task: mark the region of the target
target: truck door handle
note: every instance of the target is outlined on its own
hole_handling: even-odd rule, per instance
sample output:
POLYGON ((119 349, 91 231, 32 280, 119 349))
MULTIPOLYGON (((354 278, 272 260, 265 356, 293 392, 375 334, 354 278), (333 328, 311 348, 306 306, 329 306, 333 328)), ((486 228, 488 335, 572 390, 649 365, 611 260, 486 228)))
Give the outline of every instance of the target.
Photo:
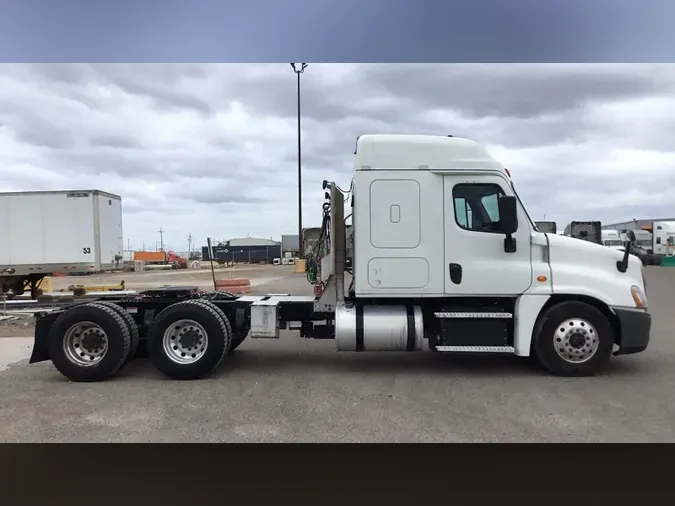
POLYGON ((449 266, 449 272, 451 281, 455 284, 460 284, 462 279, 462 268, 460 264, 450 263, 449 266))

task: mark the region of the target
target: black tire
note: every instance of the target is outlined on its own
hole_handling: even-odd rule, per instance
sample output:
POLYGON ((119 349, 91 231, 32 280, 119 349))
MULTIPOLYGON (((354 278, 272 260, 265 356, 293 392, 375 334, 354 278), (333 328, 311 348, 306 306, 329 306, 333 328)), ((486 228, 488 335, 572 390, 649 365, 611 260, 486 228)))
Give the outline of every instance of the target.
POLYGON ((129 355, 123 364, 122 368, 135 357, 138 349, 140 338, 139 328, 134 319, 126 310, 117 304, 107 301, 96 301, 91 304, 99 305, 111 308, 121 315, 128 327, 131 338, 129 355))
POLYGON ((198 300, 188 300, 171 305, 160 312, 150 326, 146 341, 151 360, 156 368, 170 378, 178 380, 191 380, 204 378, 215 370, 230 350, 232 333, 229 322, 225 314, 215 305, 209 302, 198 300), (185 319, 193 320, 202 326, 207 335, 208 341, 201 358, 194 362, 187 364, 177 362, 168 355, 163 345, 164 334, 173 323, 185 319))
MULTIPOLYGON (((533 351, 543 367, 553 374, 559 376, 591 376, 601 371, 607 364, 611 356, 615 340, 614 331, 611 324, 602 312, 588 304, 576 301, 569 301, 556 304, 547 309, 538 319, 533 337, 533 351), (597 349, 590 359, 583 362, 571 362, 564 359, 559 355, 554 342, 555 334, 568 319, 577 319, 584 320, 592 325, 595 330, 584 327, 589 339, 588 346, 594 343, 593 339, 597 339, 597 349)), ((583 324, 576 328, 584 328, 583 324)), ((583 350, 579 350, 582 355, 583 350)))
POLYGON ((131 334, 125 321, 118 312, 108 307, 91 303, 87 303, 70 308, 56 319, 50 331, 48 344, 50 357, 56 369, 70 380, 76 382, 92 382, 103 381, 115 375, 124 363, 129 354, 131 343, 131 334), (73 325, 85 321, 91 322, 99 326, 106 333, 108 349, 104 356, 97 364, 87 366, 79 365, 68 358, 64 345, 65 334, 73 325))
POLYGON ((230 349, 228 354, 231 354, 239 345, 243 343, 249 334, 249 329, 244 329, 246 330, 241 330, 234 332, 232 337, 230 349))

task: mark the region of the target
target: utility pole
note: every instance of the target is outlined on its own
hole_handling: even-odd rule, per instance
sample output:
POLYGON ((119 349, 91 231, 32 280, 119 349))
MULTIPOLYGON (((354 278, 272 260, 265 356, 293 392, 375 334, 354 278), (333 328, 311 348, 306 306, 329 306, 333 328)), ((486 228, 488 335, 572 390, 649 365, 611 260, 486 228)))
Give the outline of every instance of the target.
MULTIPOLYGON (((297 135, 298 157, 298 244, 302 244, 302 178, 301 169, 302 165, 301 150, 301 96, 300 77, 308 65, 307 63, 292 63, 290 64, 297 76, 297 135)), ((302 252, 300 251, 299 257, 303 258, 302 252)))
POLYGON ((160 251, 164 251, 163 235, 165 231, 160 227, 159 231, 158 231, 160 235, 160 251))
POLYGON ((188 240, 188 258, 190 258, 192 251, 191 249, 192 239, 191 233, 190 233, 187 238, 188 240))

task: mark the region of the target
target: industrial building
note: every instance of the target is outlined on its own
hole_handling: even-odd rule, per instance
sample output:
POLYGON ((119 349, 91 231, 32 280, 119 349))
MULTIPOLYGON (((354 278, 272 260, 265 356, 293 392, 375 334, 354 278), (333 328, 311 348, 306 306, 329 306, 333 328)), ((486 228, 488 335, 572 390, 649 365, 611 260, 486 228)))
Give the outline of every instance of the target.
MULTIPOLYGON (((212 251, 214 256, 213 260, 220 262, 249 263, 272 263, 274 258, 281 258, 282 254, 282 247, 280 242, 269 239, 253 238, 248 237, 244 238, 237 238, 231 239, 221 244, 212 246, 212 251)), ((207 246, 202 246, 202 259, 206 261, 211 260, 207 246)))
POLYGON ((603 230, 616 230, 620 231, 625 230, 641 230, 650 228, 653 222, 668 221, 675 221, 675 218, 671 217, 669 218, 643 219, 638 220, 634 220, 610 224, 603 224, 602 227, 603 230))

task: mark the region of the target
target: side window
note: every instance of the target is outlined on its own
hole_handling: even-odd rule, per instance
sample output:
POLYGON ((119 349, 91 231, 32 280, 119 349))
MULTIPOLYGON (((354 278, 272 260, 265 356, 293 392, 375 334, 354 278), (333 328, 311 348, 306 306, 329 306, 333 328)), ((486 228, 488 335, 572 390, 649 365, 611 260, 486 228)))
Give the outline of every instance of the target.
POLYGON ((454 185, 453 196, 456 222, 461 228, 474 231, 495 232, 499 231, 499 197, 504 194, 502 188, 495 184, 462 184, 454 185))
POLYGON ((464 198, 454 198, 455 209, 455 213, 457 221, 462 227, 467 228, 469 227, 471 222, 472 216, 472 212, 470 206, 464 198))
POLYGON ((494 222, 499 222, 499 210, 498 203, 499 193, 492 193, 481 198, 481 202, 491 221, 494 222))

